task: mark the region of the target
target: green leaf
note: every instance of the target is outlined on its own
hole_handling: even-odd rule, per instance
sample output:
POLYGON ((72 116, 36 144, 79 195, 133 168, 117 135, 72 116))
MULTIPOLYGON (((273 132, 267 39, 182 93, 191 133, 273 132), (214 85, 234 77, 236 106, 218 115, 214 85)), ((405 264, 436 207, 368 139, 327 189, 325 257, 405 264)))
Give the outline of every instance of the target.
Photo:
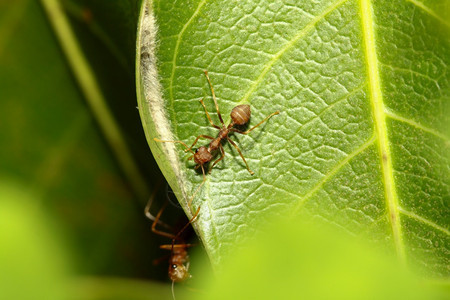
POLYGON ((187 212, 201 206, 200 218, 194 224, 216 268, 246 235, 258 229, 256 219, 264 212, 299 219, 311 217, 323 219, 354 234, 367 234, 395 253, 400 261, 418 266, 431 277, 449 276, 449 258, 448 201, 450 197, 450 133, 449 129, 450 59, 448 1, 367 1, 311 1, 218 1, 187 1, 183 5, 169 1, 156 1, 141 12, 138 42, 137 80, 140 112, 150 146, 162 170, 187 212), (218 131, 211 127, 198 100, 203 97, 214 122, 218 121, 203 70, 208 70, 226 123, 231 109, 238 104, 250 104, 252 108, 250 127, 278 109, 282 112, 248 135, 235 134, 232 139, 237 142, 255 175, 250 175, 235 148, 225 145, 226 157, 207 176, 206 183, 195 197, 192 208, 186 204, 203 179, 179 144, 154 142, 153 138, 184 141, 189 146, 199 134, 216 136, 218 131), (157 39, 158 47, 156 57, 154 50, 154 30, 153 13, 159 28, 157 39))
MULTIPOLYGON (((54 219, 55 227, 62 231, 70 246, 71 258, 78 275, 126 276, 167 279, 167 266, 153 267, 152 261, 165 253, 155 246, 165 242, 151 234, 150 223, 142 213, 149 194, 139 197, 139 191, 133 190, 135 186, 122 170, 106 137, 99 127, 95 116, 89 108, 87 97, 83 93, 58 39, 48 15, 39 1, 20 0, 16 1, 0 1, 0 183, 14 182, 29 189, 33 196, 25 199, 31 205, 40 206, 47 216, 54 219)), ((73 41, 88 58, 88 66, 95 70, 94 82, 99 82, 104 97, 115 114, 115 121, 119 124, 136 161, 145 173, 145 188, 149 189, 158 179, 160 175, 148 149, 136 107, 133 69, 136 25, 140 1, 116 1, 114 5, 105 0, 102 8, 99 1, 75 1, 59 1, 56 5, 64 4, 61 10, 64 18, 69 19, 77 34, 73 41), (128 63, 129 73, 120 63, 106 39, 117 46, 117 50, 128 63), (90 22, 83 18, 81 12, 90 12, 90 22)), ((36 266, 45 266, 45 261, 35 261, 36 266)), ((42 239, 40 249, 46 249, 46 241, 42 239)), ((44 274, 46 270, 36 268, 32 271, 44 274)), ((29 231, 30 241, 36 237, 29 231)), ((20 284, 24 286, 26 279, 22 278, 20 284)), ((28 216, 25 210, 24 219, 28 216)))
POLYGON ((241 251, 228 259, 221 273, 216 277, 204 276, 208 291, 203 298, 208 299, 368 299, 444 299, 449 292, 436 285, 424 282, 423 279, 402 267, 391 255, 387 255, 369 243, 344 235, 335 228, 297 220, 284 220, 272 219, 268 230, 247 242, 241 251), (236 272, 236 270, 245 270, 245 272, 236 272))
POLYGON ((2 234, 0 238, 1 249, 0 254, 0 267, 2 271, 0 277, 0 298, 5 299, 66 299, 69 275, 68 269, 66 250, 62 245, 61 236, 55 233, 56 227, 49 220, 48 215, 44 214, 38 207, 35 195, 30 194, 26 187, 10 181, 1 181, 0 186, 0 230, 2 234))
POLYGON ((2 271, 0 275, 0 298, 5 299, 110 299, 148 299, 150 294, 157 299, 173 299, 169 285, 158 282, 145 281, 134 279, 107 277, 95 277, 91 276, 75 277, 69 260, 67 239, 63 239, 63 234, 54 219, 49 213, 45 213, 39 205, 39 199, 27 190, 27 186, 22 186, 14 182, 5 180, 0 183, 0 230, 2 234, 0 238, 0 267, 2 271))

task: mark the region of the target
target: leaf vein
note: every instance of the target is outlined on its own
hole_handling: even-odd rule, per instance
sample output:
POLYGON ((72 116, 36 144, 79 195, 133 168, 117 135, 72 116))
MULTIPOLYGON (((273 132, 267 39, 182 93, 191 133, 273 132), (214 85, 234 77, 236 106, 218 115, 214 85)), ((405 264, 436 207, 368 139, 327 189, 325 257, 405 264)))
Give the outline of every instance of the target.
POLYGON ((303 205, 331 178, 340 170, 351 160, 358 155, 366 150, 375 141, 376 137, 374 134, 370 139, 363 144, 357 149, 351 153, 344 159, 340 162, 320 180, 302 199, 293 210, 293 215, 297 214, 303 205))
POLYGON ((378 67, 379 62, 377 57, 376 48, 376 43, 373 12, 370 0, 360 0, 360 10, 362 26, 362 31, 369 84, 369 95, 374 117, 375 129, 375 133, 377 137, 385 194, 386 204, 395 246, 398 255, 401 261, 405 262, 405 252, 402 231, 399 214, 398 196, 396 190, 396 185, 393 173, 392 157, 389 145, 389 138, 386 123, 386 116, 385 112, 379 72, 378 67))
POLYGON ((303 124, 296 130, 295 134, 298 134, 305 126, 318 119, 324 114, 328 111, 335 107, 338 104, 344 101, 349 99, 352 96, 363 89, 366 84, 367 83, 363 83, 363 84, 356 88, 355 89, 333 103, 328 106, 320 112, 315 116, 303 124))
POLYGON ((269 71, 276 62, 279 61, 280 57, 293 47, 300 39, 304 37, 315 28, 315 26, 318 22, 322 20, 330 13, 349 0, 340 0, 335 2, 331 5, 319 15, 317 16, 301 30, 289 41, 275 54, 273 55, 272 59, 268 61, 258 77, 250 86, 248 91, 238 103, 247 103, 249 98, 254 92, 261 83, 269 71))
POLYGON ((406 210, 400 207, 399 209, 401 213, 415 220, 441 231, 447 235, 450 235, 450 231, 447 229, 433 222, 414 213, 406 210))
POLYGON ((415 0, 408 0, 406 1, 410 2, 427 13, 431 16, 437 19, 438 21, 447 26, 450 27, 450 23, 442 18, 438 15, 433 10, 428 7, 423 3, 419 1, 415 0))
POLYGON ((410 73, 422 78, 426 79, 432 82, 436 83, 438 90, 439 88, 439 82, 438 84, 439 79, 440 79, 446 75, 445 72, 437 78, 433 78, 428 75, 420 73, 419 72, 408 69, 397 67, 383 63, 379 62, 379 64, 392 70, 401 72, 410 73))
MULTIPOLYGON (((175 46, 173 54, 172 62, 172 66, 170 78, 169 83, 169 93, 171 104, 172 111, 174 111, 174 102, 173 89, 173 85, 175 74, 176 64, 176 60, 178 53, 179 47, 184 33, 201 10, 201 9, 206 2, 206 0, 202 0, 199 4, 194 12, 190 18, 184 25, 180 32, 175 36, 178 36, 175 46)), ((173 126, 177 131, 177 127, 175 123, 174 126, 173 126)), ((173 122, 176 122, 176 119, 174 119, 173 122)))
POLYGON ((385 109, 385 114, 390 118, 407 124, 411 126, 433 135, 449 143, 450 139, 448 137, 441 133, 433 129, 427 127, 413 120, 400 116, 395 113, 392 112, 387 109, 385 109))

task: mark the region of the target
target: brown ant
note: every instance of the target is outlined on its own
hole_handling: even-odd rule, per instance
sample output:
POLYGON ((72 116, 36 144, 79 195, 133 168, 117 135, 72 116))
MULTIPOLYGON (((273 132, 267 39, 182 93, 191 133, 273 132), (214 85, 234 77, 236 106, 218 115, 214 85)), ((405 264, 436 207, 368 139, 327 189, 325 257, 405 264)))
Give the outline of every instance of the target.
POLYGON ((194 197, 206 180, 204 165, 210 162, 214 158, 216 150, 219 150, 221 154, 220 158, 217 159, 209 169, 208 173, 210 173, 213 167, 224 158, 225 152, 222 143, 224 141, 228 141, 238 152, 245 164, 250 174, 253 175, 254 173, 249 167, 239 147, 229 138, 229 134, 234 132, 242 134, 247 134, 262 124, 273 116, 279 114, 279 111, 272 113, 255 126, 246 131, 242 131, 234 127, 247 124, 249 122, 251 115, 250 105, 245 104, 234 107, 230 114, 231 118, 231 122, 226 126, 221 115, 212 85, 207 71, 204 71, 210 87, 218 116, 222 126, 215 125, 210 116, 202 98, 200 101, 205 110, 206 115, 211 125, 220 130, 216 138, 205 135, 199 135, 195 140, 193 144, 189 147, 183 141, 167 141, 154 138, 155 141, 160 142, 164 142, 179 143, 186 147, 185 152, 190 151, 193 155, 188 158, 189 161, 193 158, 196 165, 195 169, 202 168, 203 180, 199 187, 196 190, 189 202, 190 205, 194 197), (210 139, 211 141, 209 145, 199 147, 195 152, 191 149, 197 143, 200 138, 210 139))
MULTIPOLYGON (((156 234, 172 239, 172 243, 168 244, 160 245, 160 249, 170 250, 169 264, 168 273, 169 277, 172 282, 172 291, 173 297, 175 300, 174 289, 174 282, 181 282, 191 277, 189 273, 189 258, 187 248, 194 246, 194 244, 185 244, 181 238, 181 235, 188 226, 195 221, 198 216, 200 211, 200 206, 194 215, 175 236, 174 234, 159 230, 156 227, 157 224, 162 224, 167 227, 164 223, 159 220, 169 201, 166 201, 154 219, 150 212, 150 208, 156 194, 156 188, 145 209, 145 215, 153 221, 151 229, 156 234), (177 240, 181 243, 176 243, 177 240)), ((160 260, 156 260, 156 264, 160 260)))

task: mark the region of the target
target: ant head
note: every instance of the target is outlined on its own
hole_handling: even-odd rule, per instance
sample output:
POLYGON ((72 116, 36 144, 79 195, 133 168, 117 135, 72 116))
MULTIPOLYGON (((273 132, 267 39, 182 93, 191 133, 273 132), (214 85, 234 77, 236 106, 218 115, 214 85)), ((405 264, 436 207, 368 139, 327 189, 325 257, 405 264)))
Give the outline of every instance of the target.
POLYGON ((189 273, 187 267, 182 264, 171 264, 169 268, 169 275, 170 279, 174 282, 180 282, 185 280, 191 277, 191 276, 189 273))
POLYGON ((230 115, 232 120, 234 124, 239 125, 243 125, 250 121, 251 112, 250 105, 239 105, 235 107, 234 107, 230 115))
POLYGON ((201 146, 195 151, 194 158, 195 163, 199 164, 197 165, 202 165, 212 160, 213 157, 211 153, 209 152, 207 147, 205 146, 201 146))

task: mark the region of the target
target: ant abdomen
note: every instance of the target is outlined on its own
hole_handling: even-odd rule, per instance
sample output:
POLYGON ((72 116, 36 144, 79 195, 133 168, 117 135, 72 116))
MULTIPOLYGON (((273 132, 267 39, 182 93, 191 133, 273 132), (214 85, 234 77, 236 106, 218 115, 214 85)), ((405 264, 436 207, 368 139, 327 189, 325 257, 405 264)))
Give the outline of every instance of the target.
POLYGON ((230 114, 232 120, 234 124, 239 125, 243 125, 249 122, 251 114, 251 112, 250 105, 244 105, 246 104, 242 105, 239 105, 233 108, 230 114))

